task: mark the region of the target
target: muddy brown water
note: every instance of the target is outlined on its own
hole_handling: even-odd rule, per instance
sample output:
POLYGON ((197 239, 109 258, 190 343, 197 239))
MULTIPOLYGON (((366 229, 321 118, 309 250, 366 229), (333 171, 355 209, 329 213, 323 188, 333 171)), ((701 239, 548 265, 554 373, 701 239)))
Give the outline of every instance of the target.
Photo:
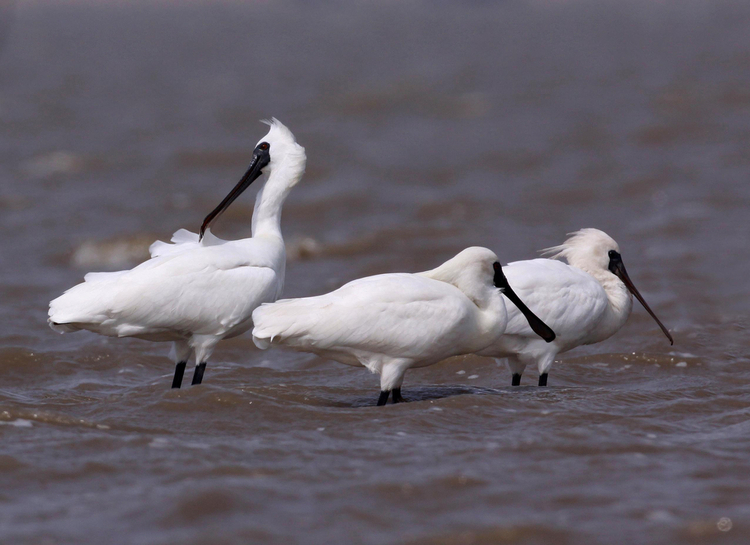
MULTIPOLYGON (((0 11, 0 543, 27 544, 403 543, 407 544, 586 543, 747 543, 750 539, 750 379, 748 327, 748 238, 750 234, 750 4, 736 2, 546 1, 435 3, 339 3, 318 7, 296 2, 3 2, 0 11), (628 270, 651 306, 675 335, 673 348, 640 306, 612 340, 564 354, 551 370, 549 388, 535 388, 532 377, 511 389, 509 372, 489 359, 466 356, 408 373, 403 389, 407 404, 376 408, 378 380, 364 370, 285 350, 260 352, 246 335, 221 344, 209 364, 204 386, 170 391, 172 368, 165 345, 80 334, 58 336, 45 325, 47 303, 91 270, 113 270, 138 264, 150 242, 183 227, 195 229, 241 174, 264 127, 256 120, 274 115, 290 126, 309 156, 307 175, 287 201, 282 222, 289 250, 285 296, 320 294, 366 274, 430 269, 468 245, 488 245, 505 261, 529 258, 579 227, 600 227, 619 241, 628 270)), ((253 189, 222 218, 216 234, 228 238, 248 235, 253 189)))

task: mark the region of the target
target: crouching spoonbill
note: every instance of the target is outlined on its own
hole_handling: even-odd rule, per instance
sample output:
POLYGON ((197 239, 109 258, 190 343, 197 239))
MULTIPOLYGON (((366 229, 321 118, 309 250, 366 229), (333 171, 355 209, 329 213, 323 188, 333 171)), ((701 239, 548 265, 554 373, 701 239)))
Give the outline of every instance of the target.
POLYGON ((313 297, 283 300, 259 306, 253 313, 253 340, 258 347, 264 349, 272 345, 284 345, 300 351, 312 352, 345 364, 363 366, 380 375, 381 392, 377 404, 385 405, 392 391, 394 404, 402 401, 401 387, 406 369, 431 365, 449 357, 478 351, 492 343, 506 329, 507 315, 501 291, 516 305, 534 331, 548 342, 555 338, 555 333, 533 314, 515 294, 508 284, 496 255, 486 248, 472 247, 465 250, 435 269, 417 274, 397 273, 376 275, 355 280, 330 293, 313 297))
POLYGON ((181 229, 173 235, 171 244, 158 241, 150 246, 151 259, 130 270, 106 273, 88 273, 81 284, 76 285, 50 303, 48 322, 53 329, 61 333, 84 329, 112 337, 132 337, 153 341, 173 342, 172 355, 176 364, 172 387, 179 389, 190 353, 195 352, 195 368, 192 384, 201 384, 208 359, 219 340, 236 336, 250 329, 252 312, 261 303, 275 300, 281 295, 285 271, 285 248, 280 227, 282 205, 290 190, 300 181, 305 169, 306 157, 304 148, 297 144, 293 135, 282 123, 273 118, 268 134, 256 145, 249 168, 229 194, 205 219, 198 234, 181 229), (211 225, 252 182, 265 173, 265 182, 257 194, 252 220, 252 237, 228 242, 215 237, 210 230, 211 225))
POLYGON ((618 244, 604 232, 594 228, 586 228, 571 234, 563 244, 543 251, 551 258, 512 262, 503 268, 507 277, 521 298, 532 306, 539 317, 556 332, 556 339, 550 343, 541 343, 527 325, 522 315, 512 308, 508 310, 508 324, 504 335, 478 354, 498 358, 505 358, 512 375, 512 386, 519 385, 522 374, 527 364, 536 364, 539 372, 539 386, 546 386, 549 371, 556 356, 578 346, 601 342, 616 333, 626 322, 632 310, 632 296, 636 297, 673 345, 673 337, 643 299, 630 278, 623 263, 618 244), (569 264, 562 263, 559 258, 565 258, 569 264))

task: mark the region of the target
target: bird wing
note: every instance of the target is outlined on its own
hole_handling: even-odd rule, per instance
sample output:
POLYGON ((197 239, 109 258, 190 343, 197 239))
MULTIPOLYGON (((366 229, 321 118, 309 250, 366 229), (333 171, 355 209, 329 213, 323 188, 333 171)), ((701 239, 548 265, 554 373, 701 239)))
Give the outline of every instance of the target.
MULTIPOLYGON (((595 328, 608 303, 606 294, 600 284, 587 273, 556 260, 546 259, 535 259, 510 263, 503 270, 510 285, 524 303, 555 332, 560 342, 570 342, 584 337, 595 328)), ((510 301, 506 300, 508 323, 505 334, 535 338, 536 336, 519 310, 510 301)))
POLYGON ((261 241, 248 239, 207 246, 197 246, 179 251, 162 253, 131 270, 87 275, 84 282, 75 286, 50 303, 50 322, 58 324, 76 324, 83 328, 114 336, 145 336, 167 331, 221 336, 238 324, 249 319, 254 308, 262 302, 274 300, 278 296, 283 280, 274 266, 275 258, 273 249, 261 241))
POLYGON ((331 354, 378 355, 425 360, 431 353, 450 347, 459 348, 461 327, 471 318, 471 302, 461 291, 449 284, 410 274, 386 274, 356 280, 330 293, 315 297, 282 300, 260 306, 253 314, 254 329, 253 334, 256 344, 264 348, 270 343, 283 344, 300 350, 331 354))
POLYGON ((156 240, 149 248, 151 258, 169 255, 174 255, 188 251, 194 250, 200 247, 219 245, 226 243, 227 241, 221 239, 212 234, 208 228, 205 232, 203 239, 199 241, 199 235, 184 229, 180 229, 173 234, 171 240, 171 244, 156 240))

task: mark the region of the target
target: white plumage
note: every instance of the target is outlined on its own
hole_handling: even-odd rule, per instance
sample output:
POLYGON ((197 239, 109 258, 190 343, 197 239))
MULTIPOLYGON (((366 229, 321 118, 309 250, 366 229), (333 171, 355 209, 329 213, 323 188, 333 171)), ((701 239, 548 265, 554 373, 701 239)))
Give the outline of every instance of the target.
POLYGON ((298 183, 304 172, 306 160, 304 149, 296 143, 292 133, 275 118, 269 124, 271 128, 255 149, 251 166, 235 188, 206 219, 201 229, 203 236, 181 229, 174 234, 171 244, 158 241, 150 246, 151 259, 130 270, 107 273, 90 273, 78 284, 50 303, 49 324, 55 331, 64 332, 86 329, 103 335, 174 342, 173 356, 177 365, 173 387, 179 387, 186 362, 194 350, 196 361, 195 383, 201 383, 205 363, 219 340, 241 334, 250 328, 252 311, 261 303, 277 300, 283 288, 285 268, 285 249, 280 227, 282 205, 291 188, 298 183), (252 221, 252 238, 230 241, 221 240, 211 234, 209 226, 253 180, 264 172, 267 178, 257 195, 252 221))
POLYGON ((632 310, 632 295, 636 296, 656 321, 672 343, 672 337, 644 301, 627 274, 620 255, 618 244, 604 232, 589 228, 575 232, 561 245, 545 250, 552 259, 537 259, 510 263, 503 268, 509 283, 513 286, 517 293, 556 334, 556 339, 550 343, 543 343, 527 325, 522 315, 512 307, 508 309, 508 323, 505 334, 478 354, 505 359, 513 375, 513 385, 518 385, 526 364, 536 364, 540 375, 539 386, 546 385, 548 372, 557 355, 581 345, 598 343, 610 337, 625 324, 632 310), (562 263, 559 258, 565 258, 569 264, 562 263))
POLYGON ((253 338, 257 346, 264 349, 273 344, 310 352, 350 365, 362 365, 381 377, 381 394, 378 404, 384 405, 393 390, 394 403, 401 401, 400 389, 406 369, 430 365, 449 357, 478 351, 487 346, 504 332, 507 320, 505 305, 499 287, 510 292, 495 254, 486 248, 473 247, 467 249, 434 270, 413 274, 399 273, 378 275, 355 280, 330 293, 314 297, 284 300, 262 305, 253 312, 253 338))

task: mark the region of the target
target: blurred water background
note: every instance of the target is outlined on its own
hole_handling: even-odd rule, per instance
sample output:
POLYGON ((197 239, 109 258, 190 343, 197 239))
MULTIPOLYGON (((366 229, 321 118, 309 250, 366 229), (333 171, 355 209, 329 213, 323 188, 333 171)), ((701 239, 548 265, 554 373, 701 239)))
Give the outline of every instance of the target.
MULTIPOLYGON (((750 381, 748 325, 748 240, 750 236, 750 3, 695 0, 440 2, 45 1, 3 1, 0 11, 0 542, 23 544, 406 543, 410 544, 585 543, 747 543, 750 539, 750 381), (282 222, 289 251, 285 297, 319 294, 365 274, 430 269, 469 245, 490 246, 505 262, 530 258, 580 227, 599 227, 616 239, 633 280, 676 339, 672 348, 639 305, 625 328, 609 341, 566 354, 553 367, 548 388, 510 387, 510 373, 487 358, 463 357, 409 373, 403 390, 410 403, 376 409, 377 379, 363 370, 284 350, 258 352, 247 335, 218 345, 202 387, 170 391, 172 365, 163 345, 84 334, 57 336, 46 325, 47 303, 92 270, 126 269, 146 258, 148 245, 182 227, 194 230, 242 174, 270 115, 285 122, 308 152, 307 175, 287 201, 282 222)), ((249 236, 253 189, 222 217, 215 231, 224 238, 249 236)))

